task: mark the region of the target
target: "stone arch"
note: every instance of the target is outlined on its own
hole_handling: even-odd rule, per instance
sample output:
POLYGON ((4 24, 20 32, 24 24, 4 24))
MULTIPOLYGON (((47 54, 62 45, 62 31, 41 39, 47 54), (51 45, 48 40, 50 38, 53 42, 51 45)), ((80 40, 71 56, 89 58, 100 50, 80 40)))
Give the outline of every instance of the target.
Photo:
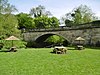
POLYGON ((66 43, 69 43, 68 39, 63 36, 59 34, 51 33, 46 33, 42 34, 38 36, 35 38, 35 42, 38 44, 38 47, 42 47, 43 43, 45 47, 45 43, 42 42, 44 41, 49 37, 53 35, 55 35, 59 36, 63 38, 68 42, 66 43), (39 44, 40 44, 40 45, 39 46, 39 44))

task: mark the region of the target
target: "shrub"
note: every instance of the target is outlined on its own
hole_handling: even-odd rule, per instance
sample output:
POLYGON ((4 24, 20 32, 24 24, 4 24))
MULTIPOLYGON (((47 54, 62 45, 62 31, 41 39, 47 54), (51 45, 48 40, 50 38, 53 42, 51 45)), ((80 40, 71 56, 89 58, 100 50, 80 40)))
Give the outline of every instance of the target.
POLYGON ((100 41, 97 41, 96 43, 96 47, 100 47, 100 41))
POLYGON ((13 46, 15 46, 17 48, 25 48, 26 46, 26 42, 22 41, 15 40, 13 41, 7 40, 3 40, 2 43, 4 44, 4 48, 8 48, 7 49, 13 46), (13 44, 13 45, 12 46, 12 44, 13 44))
POLYGON ((2 43, 0 43, 0 50, 3 48, 4 44, 2 43))

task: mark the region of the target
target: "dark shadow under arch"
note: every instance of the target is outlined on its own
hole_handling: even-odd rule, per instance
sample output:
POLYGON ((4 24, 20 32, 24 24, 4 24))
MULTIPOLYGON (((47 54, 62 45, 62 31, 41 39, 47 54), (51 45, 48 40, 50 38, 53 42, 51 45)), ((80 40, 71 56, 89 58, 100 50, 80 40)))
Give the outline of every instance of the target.
MULTIPOLYGON (((54 46, 54 44, 48 44, 47 42, 44 42, 47 38, 53 35, 56 35, 62 37, 62 36, 56 34, 48 33, 50 34, 45 34, 41 35, 35 40, 36 46, 37 47, 50 47, 54 46)), ((68 45, 69 44, 68 40, 64 38, 65 40, 63 43, 63 45, 68 45)), ((58 44, 55 44, 55 46, 56 45, 58 44)))

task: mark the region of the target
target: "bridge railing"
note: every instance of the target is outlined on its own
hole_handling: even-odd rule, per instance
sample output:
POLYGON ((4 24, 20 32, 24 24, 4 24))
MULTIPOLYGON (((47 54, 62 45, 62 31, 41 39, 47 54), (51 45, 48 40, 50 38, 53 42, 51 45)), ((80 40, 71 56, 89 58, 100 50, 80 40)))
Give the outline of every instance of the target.
POLYGON ((34 29, 25 29, 26 32, 35 32, 48 31, 59 31, 67 29, 72 29, 70 28, 66 28, 68 27, 64 28, 51 28, 45 29, 47 28, 39 29, 40 28, 34 29))
POLYGON ((100 23, 97 23, 93 22, 91 23, 80 24, 78 25, 69 27, 65 26, 60 26, 56 28, 51 28, 53 27, 49 28, 40 28, 42 29, 38 28, 33 28, 27 29, 23 29, 22 32, 41 32, 45 31, 43 32, 48 31, 59 31, 70 30, 74 30, 83 29, 96 28, 100 28, 100 23))

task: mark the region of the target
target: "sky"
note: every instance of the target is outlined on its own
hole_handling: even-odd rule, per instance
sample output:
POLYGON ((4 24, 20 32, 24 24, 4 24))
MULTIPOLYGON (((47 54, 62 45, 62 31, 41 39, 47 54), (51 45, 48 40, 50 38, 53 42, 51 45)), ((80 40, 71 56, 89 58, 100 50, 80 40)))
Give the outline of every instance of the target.
POLYGON ((32 7, 38 7, 36 6, 40 5, 44 6, 46 10, 51 12, 53 15, 54 16, 60 19, 61 17, 65 15, 65 14, 70 12, 75 8, 81 5, 82 4, 83 5, 87 5, 90 9, 91 7, 92 11, 97 15, 95 16, 99 16, 100 18, 100 0, 8 0, 10 4, 15 5, 15 6, 18 10, 19 12, 18 13, 22 12, 25 13, 29 13, 30 9, 34 8, 32 7))

